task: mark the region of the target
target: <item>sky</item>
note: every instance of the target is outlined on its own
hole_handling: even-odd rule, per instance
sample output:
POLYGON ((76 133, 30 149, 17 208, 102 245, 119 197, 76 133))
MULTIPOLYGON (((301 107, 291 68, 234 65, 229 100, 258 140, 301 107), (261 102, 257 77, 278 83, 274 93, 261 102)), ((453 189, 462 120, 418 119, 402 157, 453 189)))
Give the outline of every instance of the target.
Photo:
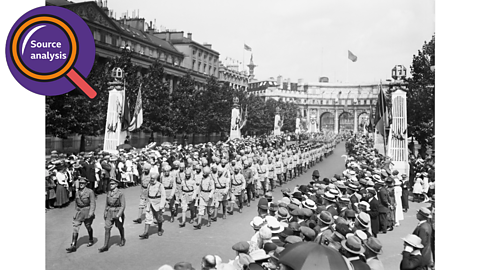
MULTIPOLYGON (((257 0, 228 1, 224 0, 205 0, 201 1, 189 0, 163 1, 153 0, 109 0, 107 4, 116 14, 117 18, 128 11, 130 17, 135 10, 147 22, 156 20, 156 29, 163 27, 192 34, 195 42, 212 44, 212 48, 220 53, 220 60, 224 63, 227 56, 245 64, 245 70, 252 54, 256 65, 255 74, 257 79, 261 80, 282 75, 284 79, 290 78, 293 83, 302 78, 305 82, 317 82, 321 76, 329 77, 330 82, 357 83, 376 82, 390 78, 391 69, 398 64, 403 65, 409 70, 413 58, 425 41, 430 41, 435 31, 435 6, 433 0, 404 0, 400 1, 368 0, 359 1, 257 0), (348 59, 348 49, 357 56, 357 61, 353 62, 348 59), (252 48, 252 52, 244 51, 244 43, 252 48)), ((85 2, 82 0, 73 0, 73 2, 85 2)))

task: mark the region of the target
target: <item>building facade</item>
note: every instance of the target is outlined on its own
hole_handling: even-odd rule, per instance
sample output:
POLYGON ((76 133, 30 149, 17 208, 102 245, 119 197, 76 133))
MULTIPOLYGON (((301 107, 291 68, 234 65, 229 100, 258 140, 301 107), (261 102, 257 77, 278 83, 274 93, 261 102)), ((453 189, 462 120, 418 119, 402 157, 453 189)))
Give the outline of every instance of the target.
POLYGON ((299 116, 309 132, 317 132, 323 130, 331 130, 337 133, 346 130, 351 130, 355 132, 362 131, 365 125, 368 125, 371 109, 373 113, 380 87, 380 84, 364 84, 360 85, 356 84, 320 83, 305 83, 301 80, 295 83, 289 81, 288 79, 285 83, 280 75, 276 82, 272 80, 258 81, 249 83, 248 93, 262 97, 266 100, 271 98, 280 101, 296 103, 299 107, 299 116))
POLYGON ((200 45, 192 41, 184 42, 176 42, 176 39, 170 41, 165 39, 163 33, 154 31, 151 21, 148 25, 143 18, 127 18, 117 19, 113 18, 113 12, 106 7, 105 1, 73 3, 62 0, 46 0, 46 5, 60 6, 70 10, 82 17, 89 27, 95 40, 96 52, 96 61, 107 61, 108 58, 120 57, 122 50, 127 49, 132 51, 132 64, 140 66, 145 72, 154 61, 158 60, 163 64, 165 76, 164 80, 170 84, 170 91, 174 91, 181 78, 188 74, 190 74, 200 87, 206 84, 208 77, 211 75, 218 77, 218 61, 219 53, 211 50, 211 45, 200 45), (196 65, 192 64, 192 59, 199 59, 202 58, 201 64, 196 65), (192 47, 191 53, 186 51, 184 47, 192 47), (210 57, 205 58, 205 54, 210 57))
POLYGON ((249 77, 246 72, 244 72, 238 71, 239 67, 236 65, 232 65, 224 66, 223 63, 220 63, 219 76, 218 81, 219 79, 219 82, 227 85, 234 89, 246 91, 248 90, 249 77))

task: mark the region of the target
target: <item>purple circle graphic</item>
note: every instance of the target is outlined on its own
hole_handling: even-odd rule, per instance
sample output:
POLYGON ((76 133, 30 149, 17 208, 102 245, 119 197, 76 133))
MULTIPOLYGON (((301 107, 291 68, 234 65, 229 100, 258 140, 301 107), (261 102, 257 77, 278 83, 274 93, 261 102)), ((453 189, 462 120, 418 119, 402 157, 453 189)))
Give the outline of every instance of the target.
MULTIPOLYGON (((47 81, 38 81, 28 77, 18 70, 12 58, 12 51, 11 49, 12 39, 17 29, 26 21, 31 17, 41 15, 50 16, 50 15, 62 20, 71 28, 74 33, 78 47, 78 54, 75 62, 73 66, 82 76, 87 77, 93 66, 95 58, 95 43, 91 32, 88 26, 83 19, 73 12, 65 8, 52 6, 47 6, 34 9, 28 12, 18 19, 12 27, 9 33, 6 44, 6 55, 7 63, 12 74, 21 85, 32 92, 42 95, 50 96, 61 95, 76 88, 64 75, 55 80, 47 81)), ((18 53, 25 67, 38 74, 46 74, 54 72, 63 66, 70 57, 71 45, 68 36, 60 27, 53 23, 43 22, 39 22, 28 27, 22 33, 19 39, 18 46, 18 53), (32 53, 37 53, 43 58, 54 54, 52 61, 44 59, 32 59, 32 53), (29 33, 37 26, 46 25, 33 32, 29 37, 22 54, 22 46, 29 33), (41 42, 40 47, 38 49, 37 42, 41 42), (35 46, 31 43, 35 39, 35 46), (58 42, 62 44, 57 48, 58 42), (67 59, 62 59, 64 54, 67 59), (59 59, 55 59, 57 53, 59 59), (43 48, 44 44, 47 48, 43 48)))
POLYGON ((20 57, 25 66, 29 67, 33 72, 42 73, 51 73, 61 68, 65 64, 68 59, 67 57, 71 48, 69 39, 63 30, 54 24, 46 23, 40 23, 27 28, 19 44, 20 57))

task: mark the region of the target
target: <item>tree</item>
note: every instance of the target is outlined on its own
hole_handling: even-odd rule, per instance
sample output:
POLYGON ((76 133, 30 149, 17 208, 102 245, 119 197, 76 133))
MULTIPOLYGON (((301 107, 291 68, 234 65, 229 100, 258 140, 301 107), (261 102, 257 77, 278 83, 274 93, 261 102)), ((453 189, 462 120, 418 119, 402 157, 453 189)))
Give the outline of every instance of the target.
POLYGON ((408 130, 410 136, 415 138, 421 146, 420 155, 424 156, 428 146, 434 146, 434 126, 435 104, 435 73, 433 69, 435 56, 435 35, 433 35, 432 40, 424 43, 421 50, 418 51, 418 55, 414 55, 411 70, 411 77, 407 79, 408 86, 407 99, 408 130))
POLYGON ((144 78, 144 83, 142 86, 142 94, 143 114, 144 120, 141 129, 146 132, 150 132, 152 137, 154 132, 159 132, 169 136, 173 135, 173 125, 171 122, 171 104, 169 88, 168 84, 164 82, 164 72, 163 65, 157 60, 150 66, 148 71, 144 78))

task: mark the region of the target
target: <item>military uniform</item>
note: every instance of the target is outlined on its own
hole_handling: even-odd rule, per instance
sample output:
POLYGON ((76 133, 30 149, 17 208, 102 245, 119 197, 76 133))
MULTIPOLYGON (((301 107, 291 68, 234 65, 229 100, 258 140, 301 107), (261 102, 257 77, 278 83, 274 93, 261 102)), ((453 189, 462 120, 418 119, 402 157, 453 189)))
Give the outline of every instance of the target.
MULTIPOLYGON (((93 246, 93 230, 91 226, 95 217, 94 213, 96 208, 95 195, 91 189, 84 187, 83 190, 78 190, 75 197, 75 205, 76 213, 73 218, 73 228, 72 243, 70 248, 66 248, 68 252, 76 252, 76 245, 78 237, 79 228, 83 222, 88 232, 89 238, 89 242, 87 246, 93 246)), ((80 181, 86 183, 85 178, 80 181)))
POLYGON ((195 209, 194 205, 195 203, 194 199, 196 195, 196 188, 197 186, 195 181, 192 176, 188 179, 185 177, 182 182, 181 187, 182 195, 181 199, 182 217, 182 222, 179 227, 183 227, 185 225, 186 217, 186 212, 189 208, 190 212, 190 223, 193 223, 193 221, 196 216, 195 209))
POLYGON ((198 222, 195 226, 195 228, 200 229, 201 225, 202 216, 205 215, 205 210, 207 211, 208 221, 208 227, 211 223, 211 216, 210 209, 213 204, 213 195, 215 191, 215 184, 209 174, 207 177, 203 177, 198 187, 197 198, 198 204, 197 202, 198 209, 197 213, 198 217, 198 222))
POLYGON ((138 236, 143 239, 147 239, 149 236, 148 234, 149 228, 153 223, 154 217, 157 221, 158 225, 158 235, 161 236, 164 232, 162 228, 164 219, 163 218, 163 213, 166 200, 166 193, 163 185, 156 180, 154 184, 150 183, 147 189, 147 209, 145 219, 145 229, 144 234, 138 236))
MULTIPOLYGON (((104 214, 105 224, 105 243, 103 247, 99 249, 100 253, 108 250, 108 245, 110 238, 110 234, 112 226, 115 224, 119 231, 121 236, 121 241, 119 245, 122 246, 125 244, 124 229, 123 225, 125 217, 124 216, 124 212, 126 205, 124 194, 115 186, 115 188, 108 192, 106 198, 106 206, 104 214)), ((110 184, 115 183, 113 184, 118 185, 118 181, 111 179, 110 184)))
POLYGON ((170 221, 173 222, 175 217, 176 217, 176 212, 174 208, 175 201, 176 181, 172 175, 171 173, 167 176, 163 175, 161 178, 161 182, 165 189, 166 197, 166 206, 168 205, 170 213, 171 213, 171 217, 170 221))
POLYGON ((213 180, 215 184, 214 203, 215 210, 213 220, 216 221, 218 212, 218 209, 221 204, 222 207, 223 219, 226 219, 227 209, 228 197, 228 193, 230 189, 230 179, 229 174, 224 170, 226 169, 219 168, 218 173, 211 175, 213 180))
POLYGON ((234 173, 232 176, 231 201, 232 203, 230 213, 233 213, 234 203, 236 202, 236 198, 238 201, 239 211, 241 214, 243 207, 243 200, 244 192, 246 185, 245 179, 243 175, 240 173, 234 173))

